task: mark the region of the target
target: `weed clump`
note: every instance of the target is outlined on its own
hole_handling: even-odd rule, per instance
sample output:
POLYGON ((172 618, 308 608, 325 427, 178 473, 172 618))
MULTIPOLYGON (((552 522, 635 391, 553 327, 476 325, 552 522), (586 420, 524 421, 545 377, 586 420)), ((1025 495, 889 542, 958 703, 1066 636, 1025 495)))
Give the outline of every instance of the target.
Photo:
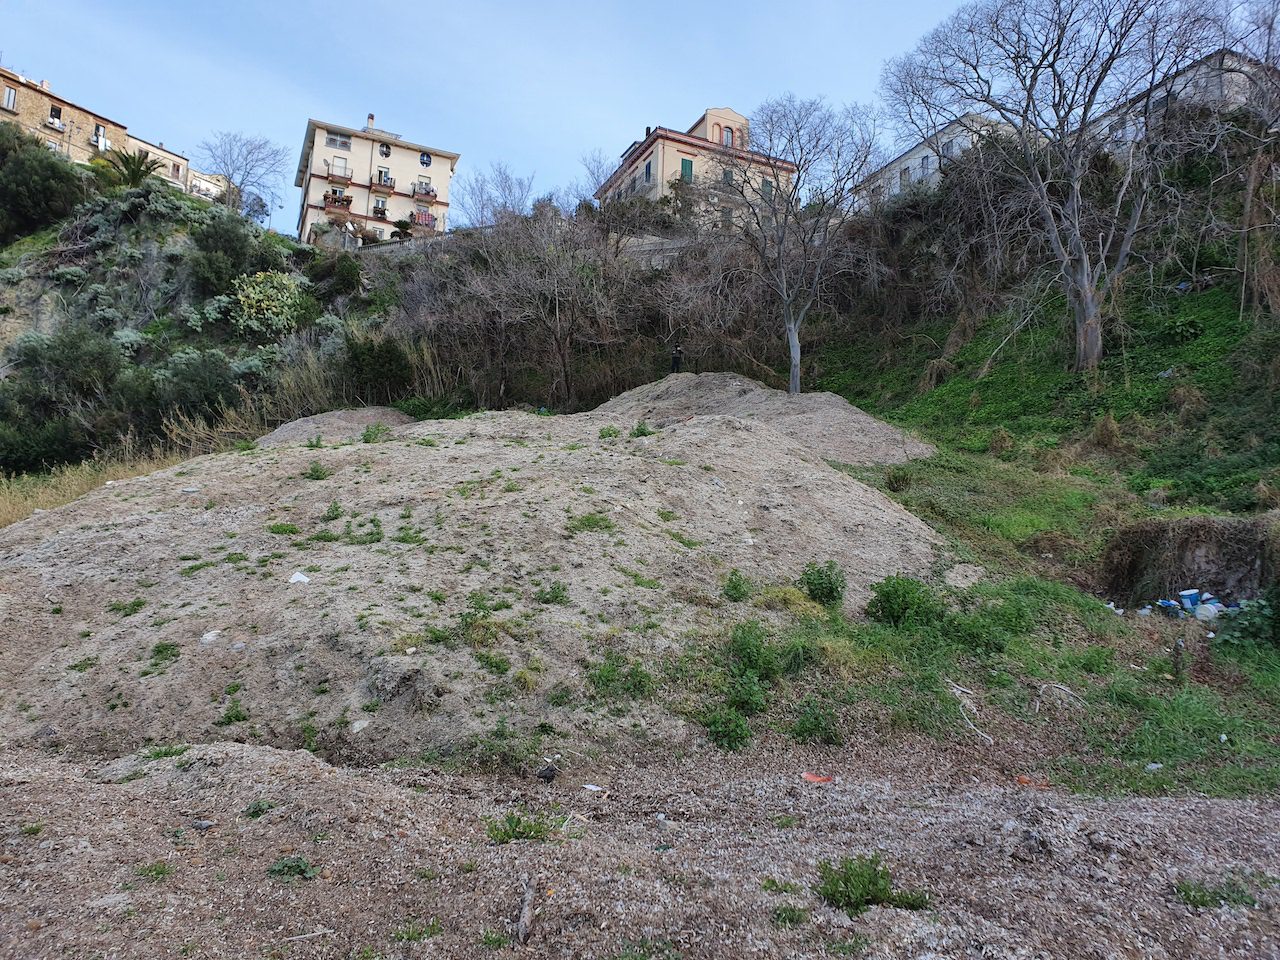
POLYGON ((578 515, 571 518, 566 525, 567 532, 571 535, 586 532, 612 532, 616 527, 614 521, 600 512, 592 512, 586 514, 578 515))
POLYGON ((587 676, 590 683, 600 695, 615 698, 643 699, 651 695, 656 687, 656 679, 639 664, 629 662, 617 653, 609 652, 601 663, 589 670, 587 676))
POLYGON ((291 880, 297 879, 310 880, 317 876, 319 871, 309 863, 306 859, 299 856, 285 856, 276 860, 268 870, 269 875, 280 879, 291 880))
POLYGON ((635 438, 639 438, 656 435, 658 431, 651 428, 643 421, 639 421, 635 426, 630 433, 630 437, 635 438))
POLYGON ((829 560, 823 565, 811 560, 805 567, 798 582, 812 601, 826 606, 832 606, 842 602, 847 585, 847 579, 843 571, 835 561, 829 560))
POLYGON ((754 591, 754 587, 750 580, 740 570, 733 568, 726 576, 722 586, 722 595, 727 599, 733 602, 741 602, 749 599, 754 591))
POLYGON ((749 724, 740 711, 730 706, 712 709, 704 717, 704 725, 713 744, 722 749, 735 752, 745 748, 750 742, 752 734, 749 724))
POLYGON ((873 596, 866 609, 868 617, 875 621, 895 627, 922 627, 934 625, 942 620, 946 613, 945 605, 927 585, 912 578, 894 575, 870 586, 873 596))
POLYGON ((835 714, 830 708, 811 698, 807 698, 801 705, 791 729, 792 738, 801 743, 819 743, 829 745, 840 745, 844 740, 838 730, 835 714))
POLYGON ((922 891, 895 891, 890 870, 883 864, 879 855, 841 858, 837 865, 825 860, 818 863, 819 881, 814 887, 814 891, 833 907, 844 910, 851 916, 856 916, 872 906, 886 905, 906 909, 926 909, 930 903, 929 893, 922 891))
POLYGON ((499 845, 521 840, 544 841, 549 840, 554 831, 562 827, 564 823, 558 823, 534 814, 526 815, 513 811, 501 818, 489 820, 487 826, 487 833, 491 841, 499 845))

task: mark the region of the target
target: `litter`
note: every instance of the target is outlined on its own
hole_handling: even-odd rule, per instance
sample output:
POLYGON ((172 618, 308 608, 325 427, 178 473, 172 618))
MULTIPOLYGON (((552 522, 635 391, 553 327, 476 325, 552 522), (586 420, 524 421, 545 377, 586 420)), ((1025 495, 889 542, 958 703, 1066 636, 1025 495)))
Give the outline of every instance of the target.
POLYGON ((583 789, 593 792, 601 792, 605 789, 603 787, 593 784, 584 784, 583 789))
POLYGON ((834 778, 829 775, 823 775, 806 771, 802 773, 802 779, 811 783, 828 783, 832 782, 834 778))
POLYGON ((181 493, 188 494, 192 494, 200 492, 198 487, 187 487, 182 489, 181 493))
POLYGON ((1187 589, 1179 592, 1178 596, 1183 608, 1189 611, 1194 611, 1196 607, 1200 602, 1201 595, 1199 589, 1187 589))
POLYGON ((1220 743, 1226 743, 1228 739, 1227 735, 1225 733, 1219 735, 1219 739, 1220 743))
POLYGON ((298 583, 309 583, 311 579, 300 571, 293 573, 288 582, 291 584, 298 583))
POLYGON ((1109 601, 1106 603, 1106 607, 1116 614, 1122 616, 1126 610, 1123 608, 1117 608, 1113 602, 1109 601))
POLYGON ((1152 762, 1147 764, 1145 768, 1146 772, 1155 772, 1163 768, 1164 764, 1156 762, 1152 762))

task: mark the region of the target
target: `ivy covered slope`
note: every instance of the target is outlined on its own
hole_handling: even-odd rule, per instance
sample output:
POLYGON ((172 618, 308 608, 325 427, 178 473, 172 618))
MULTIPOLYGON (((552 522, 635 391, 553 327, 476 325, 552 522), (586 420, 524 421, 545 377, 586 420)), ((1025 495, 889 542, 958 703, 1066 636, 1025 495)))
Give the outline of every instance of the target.
POLYGON ((280 335, 319 320, 322 310, 301 273, 310 252, 224 209, 149 180, 138 188, 108 190, 81 203, 67 219, 20 237, 0 252, 0 347, 4 347, 7 376, 0 384, 0 473, 30 471, 81 459, 130 435, 141 442, 159 436, 166 419, 179 415, 203 416, 228 404, 242 388, 255 392, 269 380, 281 354, 280 335))

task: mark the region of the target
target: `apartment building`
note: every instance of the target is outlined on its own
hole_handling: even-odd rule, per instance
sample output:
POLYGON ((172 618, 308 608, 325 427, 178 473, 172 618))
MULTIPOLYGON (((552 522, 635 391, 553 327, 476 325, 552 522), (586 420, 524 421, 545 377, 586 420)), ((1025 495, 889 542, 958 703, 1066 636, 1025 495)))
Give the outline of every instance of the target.
POLYGON ((634 142, 622 153, 619 165, 594 194, 597 201, 620 200, 637 197, 655 201, 672 194, 679 183, 714 184, 731 171, 727 167, 747 170, 750 176, 760 175, 762 183, 789 177, 794 165, 750 150, 749 122, 745 116, 727 107, 707 109, 685 132, 662 126, 646 128, 645 137, 634 142))
POLYGON ((147 159, 158 161, 160 165, 154 174, 185 191, 189 190, 191 171, 189 161, 185 156, 166 148, 163 143, 155 144, 126 133, 123 149, 128 153, 137 154, 147 159))
POLYGON ((997 126, 993 121, 974 114, 967 114, 941 128, 936 134, 914 143, 863 179, 854 190, 860 204, 875 204, 914 187, 931 187, 937 184, 947 163, 972 149, 981 137, 997 126))
POLYGON ((331 224, 353 232, 368 232, 379 238, 389 237, 396 221, 407 220, 422 236, 447 230, 449 186, 461 154, 409 141, 396 134, 374 127, 375 116, 369 113, 365 127, 359 129, 308 119, 295 182, 302 190, 297 236, 305 242, 314 242, 321 224, 331 224))
POLYGON ((87 163, 95 157, 117 147, 124 150, 126 141, 126 126, 59 96, 52 91, 47 80, 37 82, 0 66, 0 122, 7 121, 16 123, 26 132, 42 139, 50 149, 63 154, 74 162, 87 163))

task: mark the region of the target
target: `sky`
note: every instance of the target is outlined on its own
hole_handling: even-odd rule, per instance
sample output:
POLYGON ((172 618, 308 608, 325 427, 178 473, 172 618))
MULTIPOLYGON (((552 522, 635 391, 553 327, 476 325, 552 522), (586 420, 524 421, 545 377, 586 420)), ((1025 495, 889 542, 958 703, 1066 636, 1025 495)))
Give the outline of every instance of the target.
POLYGON ((453 0, 436 4, 374 0, 0 0, 0 64, 36 80, 47 79, 55 93, 126 125, 132 134, 186 154, 199 170, 197 145, 214 131, 229 130, 269 137, 290 150, 290 171, 271 225, 288 233, 295 223, 300 195, 291 181, 308 118, 360 128, 371 111, 378 127, 428 145, 462 154, 458 175, 502 161, 516 174, 534 176, 534 193, 545 193, 583 177, 581 157, 596 149, 616 158, 651 125, 686 129, 710 106, 728 106, 749 116, 758 103, 785 92, 837 102, 874 102, 883 61, 906 50, 957 6, 958 0, 903 0, 895 3, 810 0, 657 3, 573 2, 569 0, 453 0))

